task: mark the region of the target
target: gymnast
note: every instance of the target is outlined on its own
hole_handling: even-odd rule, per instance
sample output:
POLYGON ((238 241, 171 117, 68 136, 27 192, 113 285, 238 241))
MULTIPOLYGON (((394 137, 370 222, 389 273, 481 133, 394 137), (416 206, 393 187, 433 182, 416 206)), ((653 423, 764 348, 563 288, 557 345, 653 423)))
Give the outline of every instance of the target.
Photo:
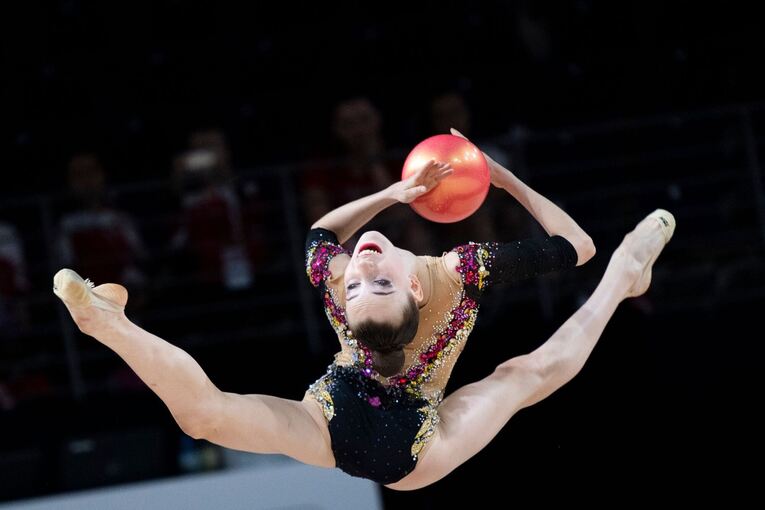
POLYGON ((379 232, 364 232, 351 253, 341 245, 381 210, 398 203, 408 203, 431 190, 452 171, 450 165, 432 160, 407 179, 330 212, 313 224, 306 243, 306 269, 310 282, 318 289, 328 317, 340 340, 340 349, 325 374, 310 387, 301 401, 260 394, 241 395, 219 390, 189 354, 132 323, 123 313, 128 296, 125 287, 111 283, 95 286, 67 268, 54 276, 54 293, 63 301, 79 329, 116 352, 163 401, 182 430, 189 436, 243 451, 284 454, 310 465, 339 468, 352 475, 367 478, 397 490, 415 490, 441 479, 486 446, 516 412, 547 397, 579 372, 621 300, 643 294, 650 284, 652 265, 674 232, 675 220, 669 212, 659 209, 642 220, 614 252, 601 281, 586 303, 536 350, 500 363, 488 377, 443 395, 449 376, 475 323, 482 292, 488 287, 582 265, 596 253, 591 239, 565 212, 523 183, 509 171, 488 158, 492 184, 504 190, 521 203, 546 231, 549 237, 503 243, 466 243, 438 257, 418 256, 395 246, 379 232))

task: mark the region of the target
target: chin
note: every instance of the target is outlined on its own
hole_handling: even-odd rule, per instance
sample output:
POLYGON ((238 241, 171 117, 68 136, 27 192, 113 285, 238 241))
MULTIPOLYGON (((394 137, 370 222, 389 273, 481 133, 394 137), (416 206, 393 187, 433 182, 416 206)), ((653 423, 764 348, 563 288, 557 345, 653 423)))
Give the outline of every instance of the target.
POLYGON ((389 239, 378 231, 367 231, 362 234, 359 239, 358 243, 367 242, 374 242, 381 243, 383 249, 387 246, 393 246, 389 239))

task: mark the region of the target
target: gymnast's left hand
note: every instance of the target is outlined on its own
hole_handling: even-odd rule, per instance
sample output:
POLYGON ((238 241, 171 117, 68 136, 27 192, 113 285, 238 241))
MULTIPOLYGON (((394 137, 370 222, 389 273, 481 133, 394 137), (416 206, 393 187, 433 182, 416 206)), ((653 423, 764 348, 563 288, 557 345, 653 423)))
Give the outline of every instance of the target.
POLYGON ((435 188, 441 180, 452 174, 454 170, 448 163, 432 160, 430 160, 419 170, 414 173, 406 179, 393 184, 388 188, 392 197, 399 202, 404 203, 409 203, 435 188))
MULTIPOLYGON (((493 186, 503 189, 507 181, 507 177, 510 172, 492 158, 486 153, 482 151, 483 154, 487 162, 490 172, 490 179, 493 186)), ((454 128, 450 128, 451 134, 469 141, 467 137, 454 128)))

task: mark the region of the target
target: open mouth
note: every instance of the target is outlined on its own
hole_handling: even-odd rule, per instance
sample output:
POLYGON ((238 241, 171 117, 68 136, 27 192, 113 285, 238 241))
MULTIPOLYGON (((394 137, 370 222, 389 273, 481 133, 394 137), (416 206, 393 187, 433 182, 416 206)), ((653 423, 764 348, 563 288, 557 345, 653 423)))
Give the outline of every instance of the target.
POLYGON ((373 243, 364 243, 359 249, 357 253, 360 255, 375 253, 380 255, 382 252, 381 248, 377 245, 373 243))

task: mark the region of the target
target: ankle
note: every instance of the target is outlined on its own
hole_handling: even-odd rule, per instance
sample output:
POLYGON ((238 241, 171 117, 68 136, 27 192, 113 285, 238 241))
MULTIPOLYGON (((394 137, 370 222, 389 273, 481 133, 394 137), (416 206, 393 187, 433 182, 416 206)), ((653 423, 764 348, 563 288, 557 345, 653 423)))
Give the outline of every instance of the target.
POLYGON ((631 288, 640 276, 640 272, 629 266, 624 267, 620 267, 613 264, 609 264, 603 278, 597 288, 603 287, 604 291, 621 301, 627 298, 631 288))
POLYGON ((122 314, 116 314, 110 320, 102 324, 94 331, 89 334, 106 345, 112 347, 131 335, 135 325, 122 314))

